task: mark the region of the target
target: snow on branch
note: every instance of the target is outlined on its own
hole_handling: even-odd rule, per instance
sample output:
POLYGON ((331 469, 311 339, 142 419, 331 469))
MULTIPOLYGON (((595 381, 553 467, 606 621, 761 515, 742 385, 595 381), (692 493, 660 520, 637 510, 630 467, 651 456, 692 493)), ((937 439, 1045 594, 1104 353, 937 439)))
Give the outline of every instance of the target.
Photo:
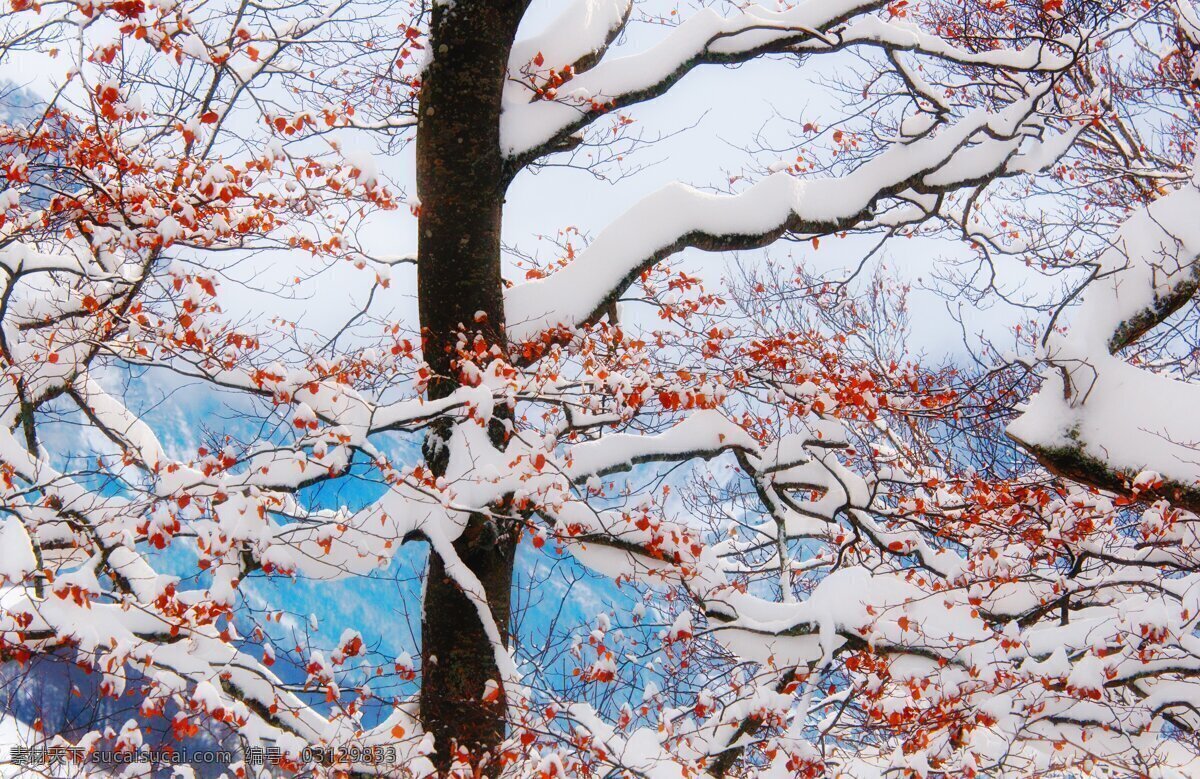
POLYGON ((758 445, 741 426, 729 421, 720 413, 714 410, 695 412, 664 433, 654 436, 630 434, 614 434, 570 447, 566 456, 569 465, 566 470, 567 477, 579 483, 592 477, 630 468, 637 464, 658 461, 678 461, 700 456, 709 456, 720 451, 737 448, 756 453, 758 445))
POLYGON ((1179 413, 1200 401, 1200 393, 1192 384, 1133 365, 1116 354, 1189 301, 1200 284, 1196 261, 1200 258, 1200 189, 1190 183, 1136 211, 1127 219, 1099 260, 1066 333, 1051 332, 1045 340, 1041 358, 1045 363, 1042 388, 1008 429, 1008 434, 1055 470, 1080 480, 1120 492, 1160 490, 1190 508, 1200 509, 1199 421, 1192 415, 1179 413))
POLYGON ((772 52, 821 53, 857 46, 873 46, 892 51, 916 52, 954 63, 1012 70, 1055 72, 1070 66, 1073 58, 1067 53, 1078 40, 1033 44, 1019 49, 969 50, 900 20, 866 17, 850 22, 857 16, 885 6, 877 0, 809 0, 784 11, 773 11, 756 4, 728 18, 707 7, 688 17, 660 43, 641 53, 609 58, 581 73, 572 66, 580 52, 598 51, 598 39, 618 23, 620 3, 587 4, 593 17, 583 30, 576 29, 583 14, 573 9, 546 35, 515 47, 502 122, 502 146, 509 157, 522 163, 555 149, 564 139, 612 109, 658 97, 691 70, 705 63, 735 64, 772 52), (538 88, 539 78, 557 84, 566 73, 568 82, 557 87, 538 88), (564 43, 550 44, 562 31, 564 43))
POLYGON ((570 65, 576 73, 585 71, 601 58, 614 38, 623 28, 633 8, 633 0, 572 0, 542 34, 519 40, 512 46, 509 62, 510 72, 517 73, 528 66, 538 67, 542 64, 570 65))
MULTIPOLYGON (((717 196, 675 183, 649 195, 604 229, 573 263, 545 278, 526 281, 506 290, 505 301, 510 337, 517 341, 532 340, 548 329, 575 327, 590 322, 646 268, 687 247, 720 252, 766 246, 786 232, 802 234, 870 228, 896 215, 873 218, 880 201, 909 192, 930 193, 950 191, 1010 173, 1009 165, 1017 158, 1016 171, 1024 172, 1030 160, 1017 156, 1026 142, 1045 149, 1044 134, 1059 135, 1047 129, 1037 110, 1049 87, 1034 87, 1033 94, 994 113, 980 108, 911 143, 898 143, 844 176, 808 180, 777 172, 738 195, 717 196)), ((1048 154, 1037 160, 1043 166, 1054 162, 1048 154)), ((1063 144, 1048 144, 1061 153, 1063 144)))

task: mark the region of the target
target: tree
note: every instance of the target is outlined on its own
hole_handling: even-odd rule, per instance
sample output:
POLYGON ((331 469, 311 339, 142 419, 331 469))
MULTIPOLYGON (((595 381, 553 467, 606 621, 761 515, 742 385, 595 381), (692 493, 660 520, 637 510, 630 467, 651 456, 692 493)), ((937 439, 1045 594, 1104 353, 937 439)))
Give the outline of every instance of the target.
MULTIPOLYGON (((1059 769, 1135 773, 1193 764, 1194 676, 1190 470, 1129 476, 1158 458, 1123 442, 1182 427, 1152 405, 1155 427, 1132 414, 1051 433, 1067 413, 1126 402, 1081 388, 1076 363, 1152 381, 1107 353, 1130 346, 1195 292, 1190 184, 1146 207, 1131 224, 1088 280, 1077 326, 1039 356, 1059 372, 1009 431, 1059 475, 1046 474, 998 442, 1028 375, 921 365, 904 347, 905 297, 887 277, 826 278, 755 255, 719 287, 674 261, 683 252, 749 252, 786 240, 808 247, 905 237, 961 239, 986 259, 1009 253, 1057 270, 1089 267, 1058 254, 1051 214, 1118 213, 1130 203, 1100 185, 1150 201, 1179 178, 1147 162, 1176 152, 1127 141, 1143 131, 1129 107, 1158 107, 1175 71, 1117 73, 1123 51, 1144 67, 1154 43, 1194 29, 1190 5, 1077 2, 818 2, 782 7, 712 3, 687 13, 629 0, 573 0, 537 34, 519 34, 531 4, 518 0, 280 5, 212 0, 185 8, 167 0, 38 4, 17 0, 0 27, 0 56, 14 61, 37 48, 72 62, 35 120, 0 126, 6 187, 0 194, 0 349, 6 376, 0 462, 4 483, 2 653, 12 663, 59 656, 101 673, 100 695, 139 701, 128 720, 66 736, 88 748, 137 749, 157 721, 184 743, 203 727, 240 748, 278 744, 287 769, 387 774, 690 776, 1048 773, 1059 769), (514 179, 558 162, 587 166, 586 150, 642 145, 627 111, 665 96, 693 72, 775 58, 804 67, 839 57, 843 116, 796 125, 783 159, 717 193, 675 184, 649 195, 585 243, 566 235, 561 262, 511 262, 501 238, 506 195, 514 179), (419 661, 387 655, 372 636, 348 630, 332 648, 285 635, 281 613, 244 595, 248 581, 366 576, 414 546, 425 546, 419 661), (659 604, 659 617, 599 615, 586 640, 562 648, 577 673, 560 679, 521 642, 513 571, 520 551, 572 556, 659 604), (335 332, 306 332, 265 309, 245 322, 223 315, 239 282, 261 300, 290 290, 257 288, 254 269, 307 256, 317 269, 349 261, 372 278, 368 304, 335 332), (358 147, 368 141, 415 157, 416 254, 375 255, 356 235, 374 214, 403 219, 405 199, 358 147), (198 386, 228 395, 229 414, 181 445, 145 401, 148 386, 198 386), (381 319, 369 303, 395 285, 416 289, 417 323, 381 319), (360 508, 315 492, 353 480, 377 490, 360 508), (1136 297, 1102 285, 1129 255, 1139 288, 1136 297), (1004 211, 1034 191, 1049 206, 1014 217, 1004 211), (1128 526, 1139 501, 1166 493, 1141 513, 1142 540, 1128 526), (1163 279, 1165 235, 1181 242, 1163 279), (649 302, 657 322, 630 312, 632 301, 649 302), (356 747, 325 759, 302 750, 356 747)), ((1103 217, 1078 218, 1072 240, 1109 237, 1103 217)))

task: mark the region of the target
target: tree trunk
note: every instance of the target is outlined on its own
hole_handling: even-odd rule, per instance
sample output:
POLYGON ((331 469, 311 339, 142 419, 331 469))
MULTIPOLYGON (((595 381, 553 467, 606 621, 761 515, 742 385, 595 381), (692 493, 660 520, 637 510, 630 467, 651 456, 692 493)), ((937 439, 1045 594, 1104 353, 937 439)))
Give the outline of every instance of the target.
MULTIPOLYGON (((480 337, 488 347, 506 348, 500 251, 502 207, 507 178, 500 146, 499 121, 509 50, 528 0, 461 0, 433 5, 430 42, 432 61, 423 74, 416 148, 418 194, 421 202, 418 251, 418 292, 424 356, 434 375, 427 392, 434 399, 446 396, 459 386, 458 345, 464 336, 469 348, 480 337)), ((421 717, 425 727, 436 739, 435 765, 444 774, 460 750, 467 750, 486 776, 498 773, 497 748, 505 735, 505 707, 503 695, 484 701, 487 681, 501 682, 492 647, 474 606, 447 575, 443 561, 431 553, 423 610, 421 717)), ((515 534, 482 515, 474 516, 454 549, 483 584, 492 612, 503 636, 507 639, 515 534)), ((443 444, 452 432, 447 426, 431 430, 424 451, 434 473, 444 473, 448 460, 443 444)), ((494 443, 502 444, 511 410, 498 407, 490 432, 494 443)))

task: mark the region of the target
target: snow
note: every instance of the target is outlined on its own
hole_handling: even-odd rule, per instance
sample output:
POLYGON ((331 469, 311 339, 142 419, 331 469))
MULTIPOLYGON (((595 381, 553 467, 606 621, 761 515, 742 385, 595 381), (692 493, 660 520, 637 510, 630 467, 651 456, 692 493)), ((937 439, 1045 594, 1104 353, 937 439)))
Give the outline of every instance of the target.
POLYGON ((210 681, 203 681, 197 684, 192 694, 192 702, 205 711, 211 713, 228 707, 228 703, 218 689, 210 681))
POLYGON ((539 53, 543 56, 546 71, 552 67, 559 69, 567 65, 573 65, 586 56, 602 50, 606 46, 611 34, 621 26, 632 8, 632 0, 570 0, 555 20, 548 26, 547 31, 532 37, 518 40, 511 48, 509 71, 516 73, 529 66, 539 53))
POLYGON ((167 215, 158 223, 157 230, 164 243, 168 245, 181 238, 185 233, 179 222, 171 215, 167 215))
MULTIPOLYGON (((695 776, 695 760, 734 746, 708 737, 765 711, 779 718, 780 755, 762 757, 763 776, 791 776, 790 757, 815 758, 810 725, 850 691, 825 693, 826 671, 869 688, 884 713, 946 703, 996 720, 965 734, 979 763, 1011 753, 1050 764, 1049 749, 1012 750, 1019 728, 1050 745, 1082 721, 1106 716, 1103 706, 1042 684, 1050 676, 1098 693, 1110 679, 1133 680, 1146 666, 1122 635, 1168 636, 1172 677, 1148 678, 1120 724, 1149 729, 1148 705, 1170 707, 1193 699, 1200 643, 1181 607, 1200 612, 1200 580, 1185 575, 1154 583, 1174 599, 1144 596, 1136 572, 1126 581, 1089 567, 1070 577, 1045 577, 1028 545, 982 550, 980 536, 944 539, 905 516, 919 499, 943 506, 959 496, 931 486, 888 454, 886 470, 870 478, 848 466, 860 437, 836 419, 834 391, 814 383, 777 391, 819 399, 826 410, 761 441, 736 421, 746 412, 717 391, 707 397, 722 408, 685 412, 612 411, 646 372, 617 367, 604 378, 559 376, 586 358, 570 346, 531 371, 497 361, 463 368, 472 385, 432 402, 405 385, 410 367, 371 350, 326 360, 279 341, 271 355, 196 366, 172 356, 171 368, 262 404, 275 428, 243 447, 232 436, 213 453, 169 453, 125 386, 107 380, 89 350, 96 334, 63 327, 42 341, 14 327, 16 372, 32 393, 79 406, 88 430, 121 449, 110 470, 130 488, 114 494, 97 489, 89 464, 78 481, 17 439, 19 406, 10 388, 0 429, 0 458, 16 480, 0 522, 1 632, 41 652, 43 634, 67 639, 108 667, 105 682, 129 665, 197 711, 233 713, 247 742, 273 741, 294 756, 306 745, 342 741, 401 745, 404 767, 430 775, 430 738, 407 703, 365 733, 352 712, 311 706, 268 668, 276 656, 196 613, 238 607, 245 562, 259 563, 263 572, 326 580, 380 571, 412 537, 427 541, 472 604, 490 639, 499 676, 487 689, 505 695, 514 720, 535 708, 477 577, 454 547, 472 515, 514 505, 542 543, 562 546, 599 571, 675 588, 661 624, 639 602, 630 615, 683 656, 700 642, 717 641, 760 676, 735 693, 715 683, 692 713, 648 682, 642 697, 661 727, 613 727, 586 705, 567 702, 562 716, 632 772, 656 777, 695 776), (637 479, 668 470, 648 467, 625 483, 601 477, 655 463, 689 463, 721 491, 725 464, 762 500, 752 508, 728 507, 743 534, 712 543, 700 519, 661 505, 637 479), (352 461, 377 465, 372 502, 314 508, 306 486, 342 475, 352 461), (202 560, 205 572, 182 579, 158 574, 145 540, 175 536, 202 560), (513 417, 514 436, 498 447, 487 426, 512 399, 567 406, 565 417, 513 417), (431 449, 445 456, 445 473, 414 464, 394 439, 415 439, 432 428, 431 449), (52 560, 49 590, 24 584, 37 565, 27 527, 52 560), (1021 618, 1060 597, 1077 607, 1061 625, 1056 614, 1023 628, 1021 618), (860 673, 834 663, 862 645, 875 650, 879 671, 860 673), (806 677, 798 695, 775 691, 792 668, 806 677), (892 500, 881 473, 912 491, 892 500)), ((843 47, 875 47, 972 66, 1004 66, 1009 106, 968 111, 944 96, 927 98, 938 109, 906 118, 891 146, 837 176, 798 177, 784 167, 738 194, 722 195, 672 183, 635 204, 563 269, 504 293, 513 341, 584 324, 649 265, 685 247, 723 250, 763 245, 788 232, 802 237, 923 220, 939 206, 939 195, 993 177, 1037 172, 1058 161, 1084 125, 1053 132, 1041 115, 1053 85, 1015 70, 1053 71, 1066 61, 1042 46, 963 50, 861 0, 809 0, 777 12, 758 5, 697 11, 643 52, 600 54, 626 22, 630 0, 570 0, 551 28, 514 46, 501 133, 505 152, 514 160, 594 117, 591 101, 637 102, 705 61, 739 61, 785 45, 801 56, 843 47), (529 67, 542 77, 571 64, 578 70, 560 101, 533 99, 516 74, 529 67)), ((1057 369, 1014 432, 1125 459, 1146 491, 1162 478, 1195 478, 1181 452, 1200 438, 1200 424, 1172 418, 1172 404, 1194 407, 1187 386, 1130 367, 1107 352, 1118 325, 1195 277, 1197 193, 1186 186, 1134 219, 1074 317, 1070 334, 1052 338, 1042 358, 1057 369)), ((78 313, 86 297, 142 282, 142 266, 63 240, 55 252, 16 241, 0 247, 0 264, 11 279, 40 272, 48 285, 19 303, 28 317, 78 313)), ((847 775, 928 774, 940 742, 926 748, 831 753, 847 775)), ((1153 564, 1188 547, 1197 533, 1159 504, 1128 526, 1170 538, 1174 545, 1116 550, 1153 564)), ((1068 539, 1084 513, 1112 514, 1103 498, 1073 496, 1044 506, 1054 540, 1084 554, 1100 543, 1068 539)), ((311 680, 336 693, 364 638, 346 629, 335 652, 309 654, 311 680)), ((167 247, 190 236, 197 206, 185 201, 144 216, 167 247)), ((375 186, 384 177, 380 161, 358 146, 345 149, 336 181, 375 186)), ((193 255, 173 249, 176 264, 156 279, 179 284, 181 302, 205 305, 193 255)), ((591 680, 608 681, 631 656, 597 652, 591 680)), ((594 645, 622 642, 606 612, 586 624, 594 645)), ((326 16, 280 26, 280 46, 329 20, 326 16)), ((176 37, 186 55, 209 62, 210 51, 196 34, 176 37)), ((1139 733, 1101 736, 1120 748, 1146 743, 1139 733)), ((1055 127, 1082 108, 1057 97, 1055 127)), ((215 164, 203 184, 217 186, 236 177, 215 164)), ((153 325, 136 324, 129 341, 150 344, 153 325)), ((560 768, 560 755, 547 750, 529 761, 560 768)), ((119 734, 129 746, 142 742, 136 721, 119 734)), ((229 66, 246 79, 261 72, 236 59, 229 66)), ((411 680, 415 661, 403 654, 395 667, 411 680)), ((285 144, 271 142, 270 159, 286 163, 285 144)), ((285 190, 295 204, 307 197, 297 184, 285 190)), ((123 239, 119 227, 100 225, 101 235, 123 239)), ((158 156, 160 172, 173 168, 170 153, 158 156)), ((382 279, 394 260, 375 259, 382 279)), ((206 312, 196 332, 221 318, 206 312)), ((0 209, 21 204, 0 194, 0 209)), ((233 213, 220 230, 242 225, 233 213)))
POLYGON ((1200 255, 1200 190, 1189 184, 1131 214, 1109 247, 1100 257, 1096 277, 1085 290, 1080 305, 1071 314, 1067 333, 1051 333, 1040 357, 1050 366, 1042 373, 1043 386, 1020 416, 1008 426, 1008 434, 1026 446, 1040 450, 1070 449, 1107 464, 1107 468, 1135 473, 1151 469, 1180 484, 1193 485, 1200 477, 1194 447, 1200 440, 1200 419, 1178 411, 1195 405, 1197 391, 1187 383, 1134 366, 1110 353, 1110 343, 1123 325, 1149 310, 1181 285, 1196 283, 1196 260, 1200 255))
POLYGON ((194 34, 189 34, 184 36, 180 47, 183 53, 190 57, 197 59, 203 62, 212 62, 208 49, 202 38, 194 34))
POLYGON ((708 456, 726 449, 739 448, 748 451, 757 451, 758 446, 742 427, 729 421, 718 411, 707 410, 694 413, 667 431, 655 436, 624 434, 609 435, 571 447, 568 457, 571 463, 566 472, 573 481, 582 482, 593 476, 629 468, 636 464, 656 460, 682 460, 697 456, 708 456))
POLYGON ((348 149, 343 149, 342 154, 345 160, 358 171, 356 178, 358 182, 366 186, 371 186, 380 180, 380 172, 378 163, 374 156, 369 149, 359 146, 348 149))
POLYGON ((151 468, 166 460, 166 454, 156 435, 147 423, 131 412, 113 396, 106 392, 98 382, 87 373, 77 376, 74 386, 86 406, 99 423, 129 444, 130 448, 151 468))
MULTIPOLYGON (((571 90, 584 92, 600 102, 635 96, 639 100, 697 65, 720 58, 750 57, 771 46, 793 45, 804 51, 830 50, 820 31, 874 5, 856 0, 808 0, 783 11, 772 11, 756 3, 726 18, 710 7, 693 13, 653 47, 634 54, 605 58, 600 64, 574 78, 571 90)), ((564 100, 534 100, 519 71, 539 50, 553 52, 558 58, 547 58, 547 67, 561 67, 573 61, 571 57, 593 50, 619 20, 622 0, 595 0, 573 3, 563 15, 563 40, 555 41, 558 29, 518 46, 510 64, 513 80, 505 91, 500 140, 507 155, 518 158, 575 126, 580 120, 580 107, 564 100)), ((979 52, 963 49, 901 20, 865 16, 837 33, 842 46, 855 42, 918 51, 956 62, 1049 71, 1065 68, 1071 60, 1039 45, 979 52)))
POLYGON ((0 266, 11 275, 19 272, 50 271, 58 270, 79 272, 85 267, 78 257, 73 253, 64 256, 35 250, 21 241, 14 241, 0 247, 0 266))
POLYGON ((37 570, 37 563, 31 541, 19 518, 12 516, 0 517, 0 550, 4 550, 0 557, 0 582, 19 583, 30 573, 37 570))
MULTIPOLYGON (((724 196, 706 193, 675 182, 648 196, 610 224, 570 264, 547 277, 522 282, 505 291, 505 305, 510 337, 516 341, 530 340, 555 327, 574 327, 587 321, 607 300, 620 293, 646 266, 686 246, 748 248, 767 243, 786 230, 805 234, 839 230, 844 223, 861 219, 880 198, 899 193, 916 177, 932 188, 953 189, 991 173, 1003 173, 1022 145, 1024 129, 1041 127, 1034 111, 1048 87, 1036 87, 1031 95, 992 114, 979 108, 932 134, 907 143, 897 143, 843 177, 800 179, 785 173, 773 173, 740 194, 724 196)), ((1039 162, 1049 164, 1048 154, 1039 162)))

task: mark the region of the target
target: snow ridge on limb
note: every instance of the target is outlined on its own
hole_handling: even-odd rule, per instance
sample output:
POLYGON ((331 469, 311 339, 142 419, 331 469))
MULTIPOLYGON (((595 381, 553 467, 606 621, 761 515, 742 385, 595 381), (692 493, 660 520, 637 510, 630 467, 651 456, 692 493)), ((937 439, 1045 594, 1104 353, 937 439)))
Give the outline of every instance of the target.
MULTIPOLYGON (((1070 66, 1072 59, 1066 53, 1073 41, 1030 44, 1020 49, 968 50, 899 20, 856 16, 886 7, 876 0, 809 0, 784 11, 775 11, 756 4, 728 18, 707 7, 682 22, 665 40, 640 53, 603 59, 583 72, 569 72, 570 80, 558 88, 539 91, 522 77, 536 56, 534 41, 527 48, 519 44, 510 67, 513 78, 505 93, 505 109, 502 119, 502 142, 506 154, 519 165, 561 148, 570 148, 567 137, 611 110, 658 97, 691 70, 703 64, 737 64, 770 53, 786 52, 807 54, 836 51, 855 46, 872 46, 888 50, 917 52, 959 64, 1038 72, 1057 72, 1070 66)), ((588 34, 554 60, 544 51, 541 63, 534 60, 536 75, 561 75, 565 66, 571 66, 576 50, 583 50, 616 16, 611 3, 606 0, 588 34)), ((580 13, 574 10, 564 14, 563 29, 572 32, 565 40, 574 42, 580 13)), ((557 34, 555 27, 537 42, 557 34)))
POLYGON ((14 276, 38 272, 64 272, 82 274, 88 272, 85 263, 78 255, 67 253, 51 253, 38 251, 18 240, 0 248, 0 265, 10 276, 14 276))
MULTIPOLYGON (((771 175, 739 195, 716 196, 676 183, 648 196, 603 230, 573 263, 547 277, 519 283, 504 292, 509 334, 514 341, 532 340, 548 329, 575 327, 590 322, 646 268, 685 247, 714 251, 755 248, 770 244, 785 232, 821 234, 843 229, 870 228, 889 217, 872 213, 882 200, 903 195, 946 192, 1008 174, 1026 172, 1030 159, 1016 156, 1029 140, 1050 133, 1036 110, 1050 89, 1048 83, 1033 88, 1031 95, 996 112, 977 109, 914 142, 896 144, 849 174, 840 177, 806 180, 782 172, 771 175)), ((1038 147, 1064 152, 1065 145, 1037 141, 1038 147)), ((1042 168, 1054 162, 1050 153, 1036 159, 1042 168)), ((1064 132, 1070 138, 1078 130, 1064 132)))
POLYGON ((77 377, 72 384, 73 393, 84 411, 91 416, 98 428, 151 469, 157 468, 158 464, 167 461, 166 454, 157 436, 145 422, 126 408, 124 404, 105 391, 95 379, 86 373, 77 377))
MULTIPOLYGON (((727 18, 706 7, 688 18, 661 43, 639 54, 603 60, 561 89, 566 100, 554 94, 537 95, 530 84, 522 83, 519 69, 529 63, 515 58, 512 65, 518 68, 505 92, 500 138, 506 155, 518 161, 540 154, 549 143, 584 126, 613 107, 638 102, 659 95, 688 71, 705 61, 741 61, 820 33, 816 30, 882 4, 877 1, 843 0, 836 2, 810 0, 787 12, 773 12, 759 6, 727 18)), ((536 65, 544 74, 572 65, 574 60, 560 61, 545 59, 536 65)), ((577 12, 563 14, 569 29, 576 26, 577 12)), ((579 46, 565 56, 578 56, 579 46)), ((530 52, 518 43, 522 56, 530 52)), ((558 33, 553 27, 547 36, 558 33)))
POLYGON ((570 463, 565 472, 567 477, 576 482, 582 482, 592 477, 630 468, 637 464, 656 461, 674 461, 718 453, 724 450, 737 448, 747 451, 758 451, 758 445, 741 426, 729 421, 717 410, 695 412, 665 432, 655 436, 628 434, 614 434, 570 447, 565 458, 570 463))
POLYGON ((1040 358, 1046 365, 1042 387, 1021 415, 1008 426, 1008 434, 1052 469, 1088 483, 1121 492, 1149 490, 1172 496, 1180 505, 1200 510, 1200 471, 1195 453, 1200 441, 1200 422, 1179 410, 1193 407, 1200 397, 1194 385, 1129 364, 1116 354, 1184 305, 1200 286, 1196 261, 1200 258, 1200 190, 1191 183, 1134 212, 1121 227, 1109 248, 1103 252, 1066 333, 1052 332, 1046 337, 1040 358))
POLYGON ((633 0, 573 0, 543 34, 516 41, 511 50, 509 65, 510 72, 517 73, 526 68, 548 63, 553 66, 570 65, 576 74, 586 71, 602 58, 609 45, 625 26, 633 7, 633 0))

